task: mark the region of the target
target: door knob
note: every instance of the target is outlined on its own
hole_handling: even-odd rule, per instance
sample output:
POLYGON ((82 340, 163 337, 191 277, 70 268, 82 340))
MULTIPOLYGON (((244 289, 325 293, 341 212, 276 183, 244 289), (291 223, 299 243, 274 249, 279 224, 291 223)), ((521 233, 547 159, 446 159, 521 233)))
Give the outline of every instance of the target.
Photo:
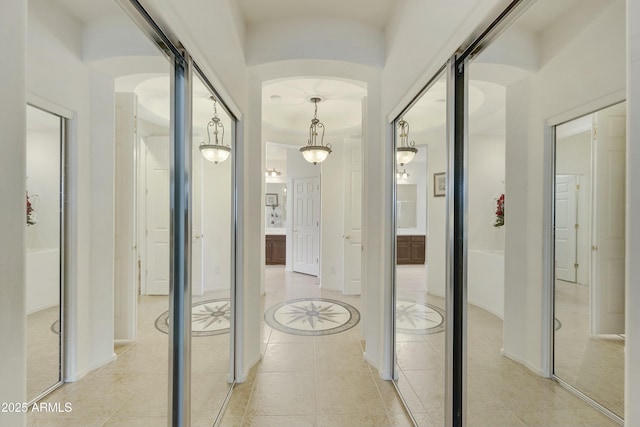
POLYGON ((343 238, 348 239, 352 238, 351 237, 350 235, 343 235, 343 238))

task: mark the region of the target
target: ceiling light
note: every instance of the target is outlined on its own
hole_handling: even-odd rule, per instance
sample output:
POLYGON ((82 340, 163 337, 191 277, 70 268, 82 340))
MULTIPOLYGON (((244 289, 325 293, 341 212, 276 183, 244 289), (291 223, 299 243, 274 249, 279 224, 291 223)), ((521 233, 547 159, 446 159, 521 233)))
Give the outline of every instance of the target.
POLYGON ((207 125, 207 130, 208 142, 206 143, 203 141, 199 147, 202 154, 206 159, 216 164, 224 161, 229 157, 231 150, 229 145, 224 146, 224 127, 219 118, 218 117, 216 105, 216 100, 212 97, 214 108, 214 115, 207 125), (213 128, 213 144, 212 142, 211 133, 210 128, 213 128))
POLYGON ((324 132, 325 132, 324 124, 317 119, 317 103, 322 100, 316 96, 311 99, 315 106, 314 116, 309 129, 309 137, 307 146, 300 148, 300 151, 308 162, 312 163, 315 165, 324 161, 331 152, 331 145, 329 144, 323 145, 324 132), (317 144, 318 131, 321 131, 321 136, 320 143, 317 144))
POLYGON ((281 175, 281 172, 277 170, 274 168, 273 167, 270 171, 268 168, 265 172, 265 176, 268 177, 276 177, 281 175))
POLYGON ((396 150, 396 159, 400 166, 403 166, 412 161, 418 151, 415 147, 415 141, 409 141, 409 123, 401 119, 396 125, 399 130, 399 135, 400 139, 399 144, 396 150))

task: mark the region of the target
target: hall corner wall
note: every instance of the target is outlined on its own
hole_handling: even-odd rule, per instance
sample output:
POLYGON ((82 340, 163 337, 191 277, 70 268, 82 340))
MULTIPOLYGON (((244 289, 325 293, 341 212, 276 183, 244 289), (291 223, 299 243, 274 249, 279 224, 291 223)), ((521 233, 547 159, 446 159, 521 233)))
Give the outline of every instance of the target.
POLYGON ((27 73, 27 97, 37 105, 40 101, 71 112, 73 116, 68 122, 66 148, 66 254, 65 273, 67 282, 65 299, 66 349, 65 381, 75 381, 90 371, 114 359, 113 344, 113 293, 114 155, 114 87, 112 78, 92 69, 82 61, 82 25, 72 17, 47 2, 36 0, 29 3, 28 18, 27 73))
MULTIPOLYGON (((7 59, 0 69, 0 93, 4 94, 0 108, 0 127, 3 131, 3 137, 0 143, 0 193, 2 200, 0 207, 0 307, 0 376, 0 402, 24 402, 26 398, 26 357, 25 266, 25 236, 26 116, 26 67, 27 11, 26 2, 19 0, 4 0, 0 17, 0 39, 12 41, 4 46, 3 53, 7 59)), ((0 414, 0 427, 25 426, 26 418, 23 413, 4 413, 0 414)))
POLYGON ((627 46, 627 61, 626 65, 627 79, 627 175, 626 246, 626 326, 625 361, 625 424, 631 426, 640 425, 640 366, 637 362, 640 358, 640 309, 640 285, 640 264, 634 260, 640 259, 640 225, 637 220, 640 215, 640 143, 640 83, 640 0, 627 0, 627 32, 626 36, 627 46))
POLYGON ((505 219, 505 292, 504 351, 506 355, 524 364, 539 374, 547 373, 550 362, 546 356, 546 313, 545 308, 548 286, 545 270, 550 265, 549 254, 544 252, 544 235, 551 226, 545 218, 546 176, 551 173, 547 159, 549 146, 545 141, 546 121, 559 116, 586 114, 585 108, 602 108, 625 89, 625 69, 619 65, 625 63, 625 50, 624 1, 616 0, 591 21, 584 23, 574 22, 573 38, 566 40, 563 46, 547 47, 555 41, 543 38, 542 52, 553 51, 555 56, 548 57, 535 74, 507 88, 506 189, 505 193, 508 206, 505 219))

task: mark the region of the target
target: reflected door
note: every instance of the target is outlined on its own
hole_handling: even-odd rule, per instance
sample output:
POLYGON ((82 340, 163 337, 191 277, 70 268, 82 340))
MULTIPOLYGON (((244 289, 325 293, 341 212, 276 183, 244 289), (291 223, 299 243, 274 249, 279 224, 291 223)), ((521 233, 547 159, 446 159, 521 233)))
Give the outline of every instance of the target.
POLYGON ((555 261, 556 275, 556 279, 572 282, 576 282, 577 270, 577 201, 577 177, 574 175, 558 175, 556 178, 556 204, 555 253, 556 257, 555 261))
POLYGON ((146 262, 147 268, 145 293, 149 295, 168 295, 169 289, 170 232, 169 187, 169 141, 167 137, 147 138, 146 143, 146 198, 146 262))
POLYGON ((318 276, 319 270, 319 228, 320 206, 320 177, 312 177, 310 178, 304 178, 294 179, 293 183, 294 191, 294 215, 293 256, 294 258, 293 271, 311 275, 318 276))

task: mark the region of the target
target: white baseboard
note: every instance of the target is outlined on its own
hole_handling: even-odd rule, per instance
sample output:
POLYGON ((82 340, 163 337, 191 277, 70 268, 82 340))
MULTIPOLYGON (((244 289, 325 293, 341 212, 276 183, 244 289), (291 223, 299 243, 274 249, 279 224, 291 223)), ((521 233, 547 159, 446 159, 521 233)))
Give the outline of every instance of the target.
POLYGON ((502 355, 524 366, 536 374, 542 377, 547 377, 546 372, 540 368, 535 366, 524 360, 514 355, 504 351, 504 349, 501 349, 501 351, 502 355))
POLYGON ((246 381, 248 377, 249 371, 261 360, 262 356, 262 354, 258 354, 253 361, 251 361, 240 375, 236 380, 237 383, 242 383, 246 381))
POLYGON ((89 373, 110 363, 116 360, 117 356, 114 352, 110 356, 103 360, 95 363, 87 368, 69 375, 65 375, 64 382, 75 382, 79 380, 89 373))

